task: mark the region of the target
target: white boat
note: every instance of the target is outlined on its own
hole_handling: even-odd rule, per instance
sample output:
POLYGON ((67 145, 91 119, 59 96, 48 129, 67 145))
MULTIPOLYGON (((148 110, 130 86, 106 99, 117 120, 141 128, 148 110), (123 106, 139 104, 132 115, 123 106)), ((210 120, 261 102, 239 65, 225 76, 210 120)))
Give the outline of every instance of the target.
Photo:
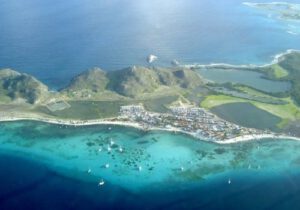
POLYGON ((123 148, 121 146, 119 149, 120 154, 121 153, 123 152, 123 148))
POLYGON ((93 171, 89 168, 88 170, 87 170, 88 175, 89 174, 93 171))
POLYGON ((115 143, 111 138, 110 140, 110 144, 112 147, 115 143))
POLYGON ((110 166, 107 162, 104 166, 105 168, 109 168, 110 166))
POLYGON ((150 54, 147 58, 147 62, 150 64, 154 62, 154 61, 158 59, 158 57, 152 54, 150 54))
POLYGON ((180 169, 182 171, 184 171, 184 167, 182 165, 180 169))
POLYGON ((138 169, 140 171, 142 171, 142 166, 139 166, 138 169))
POLYGON ((228 182, 228 184, 231 184, 231 179, 229 179, 228 182))
POLYGON ((112 150, 110 146, 108 146, 107 149, 108 153, 109 152, 112 150))
POLYGON ((99 181, 98 185, 99 187, 104 185, 105 183, 103 179, 100 180, 102 181, 99 181))
POLYGON ((98 152, 101 152, 102 151, 102 147, 101 146, 98 150, 98 152))

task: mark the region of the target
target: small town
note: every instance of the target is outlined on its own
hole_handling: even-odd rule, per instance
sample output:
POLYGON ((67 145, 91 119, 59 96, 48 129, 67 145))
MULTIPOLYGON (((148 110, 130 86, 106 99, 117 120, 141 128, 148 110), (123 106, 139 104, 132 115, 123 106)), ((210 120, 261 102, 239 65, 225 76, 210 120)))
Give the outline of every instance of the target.
POLYGON ((186 132, 200 138, 213 141, 217 141, 235 138, 241 136, 268 134, 271 133, 267 131, 263 131, 251 128, 246 128, 229 122, 224 120, 209 112, 202 108, 192 107, 170 107, 170 113, 159 113, 149 112, 141 105, 130 105, 128 106, 122 106, 120 110, 120 114, 122 119, 126 119, 132 122, 136 122, 142 125, 144 129, 157 128, 186 132))

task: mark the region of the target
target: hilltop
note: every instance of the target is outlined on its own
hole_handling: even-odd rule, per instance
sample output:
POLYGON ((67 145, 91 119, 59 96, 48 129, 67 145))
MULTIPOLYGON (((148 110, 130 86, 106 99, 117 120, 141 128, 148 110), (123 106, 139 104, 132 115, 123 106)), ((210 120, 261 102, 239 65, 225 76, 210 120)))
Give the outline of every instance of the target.
POLYGON ((64 88, 56 92, 49 92, 47 86, 32 76, 9 69, 0 70, 0 112, 6 112, 32 114, 59 119, 75 119, 80 120, 114 118, 119 116, 121 106, 134 104, 142 105, 146 110, 157 113, 169 113, 172 106, 193 107, 202 107, 210 110, 224 119, 243 126, 256 128, 290 132, 300 136, 297 127, 300 121, 299 67, 300 53, 293 51, 280 55, 277 61, 269 65, 253 67, 225 66, 205 66, 209 69, 214 68, 227 68, 260 72, 266 78, 272 80, 287 81, 291 83, 291 87, 288 91, 276 93, 269 93, 241 84, 222 84, 205 81, 196 68, 180 67, 169 68, 134 66, 115 71, 107 71, 97 68, 87 70, 74 77, 64 88), (260 124, 255 121, 250 119, 260 119, 260 124))
POLYGON ((137 66, 127 68, 118 71, 106 72, 98 68, 91 69, 80 74, 73 79, 67 87, 62 90, 63 93, 67 93, 72 96, 82 97, 93 96, 98 97, 104 94, 110 93, 115 96, 121 97, 138 98, 143 97, 147 94, 153 94, 157 93, 161 90, 167 91, 182 90, 190 90, 204 84, 204 82, 198 74, 192 70, 188 69, 155 68, 149 68, 137 66))
MULTIPOLYGON (((170 105, 175 104, 196 104, 197 102, 187 98, 191 95, 194 95, 194 92, 198 87, 203 88, 205 84, 199 74, 190 69, 182 68, 150 68, 137 66, 127 68, 115 71, 108 72, 98 68, 89 69, 74 77, 66 87, 56 92, 49 92, 47 86, 30 75, 20 73, 14 70, 6 69, 0 71, 0 83, 2 89, 0 93, 0 111, 17 111, 19 112, 40 114, 58 118, 81 119, 101 118, 117 116, 122 105, 135 104, 142 104, 149 110, 157 112, 167 112, 170 105)), ((197 98, 196 96, 191 98, 197 98)))
POLYGON ((14 102, 36 104, 47 103, 47 101, 60 100, 79 101, 99 100, 104 101, 123 100, 145 100, 149 98, 153 98, 174 95, 178 97, 192 91, 196 88, 205 85, 202 79, 197 73, 190 69, 178 68, 150 68, 134 66, 117 71, 107 72, 99 68, 90 69, 74 77, 67 86, 54 94, 49 92, 47 86, 32 76, 9 69, 0 70, 0 86, 1 90, 0 95, 2 103, 9 103, 14 102))
POLYGON ((39 81, 35 78, 27 74, 22 73, 9 69, 0 70, 0 97, 2 101, 13 102, 26 102, 31 104, 35 104, 41 102, 44 98, 48 96, 49 92, 48 91, 48 87, 39 81))

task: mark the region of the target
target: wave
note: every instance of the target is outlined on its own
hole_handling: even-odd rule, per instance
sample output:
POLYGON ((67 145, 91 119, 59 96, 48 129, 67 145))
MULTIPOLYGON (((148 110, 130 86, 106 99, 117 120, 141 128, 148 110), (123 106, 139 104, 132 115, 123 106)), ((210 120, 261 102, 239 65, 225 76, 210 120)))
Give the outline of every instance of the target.
POLYGON ((272 65, 277 64, 285 58, 285 56, 286 56, 293 53, 300 53, 300 50, 293 49, 289 49, 284 52, 277 54, 274 57, 273 55, 273 60, 269 63, 261 65, 252 64, 248 64, 236 65, 225 63, 219 63, 201 64, 196 63, 192 64, 186 64, 180 65, 181 67, 188 68, 215 68, 219 67, 224 68, 236 68, 245 69, 245 68, 249 69, 267 67, 272 65))

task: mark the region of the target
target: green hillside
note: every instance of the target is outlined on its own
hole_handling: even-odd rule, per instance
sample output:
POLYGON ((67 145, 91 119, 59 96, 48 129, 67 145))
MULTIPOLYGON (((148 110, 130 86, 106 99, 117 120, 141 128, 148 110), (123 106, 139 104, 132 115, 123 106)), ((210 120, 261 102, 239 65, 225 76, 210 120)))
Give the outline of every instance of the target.
POLYGON ((149 68, 137 66, 131 67, 117 71, 105 72, 97 68, 84 72, 74 78, 70 83, 63 91, 83 96, 90 95, 103 95, 108 93, 118 95, 122 97, 137 98, 145 94, 157 93, 162 87, 166 92, 170 91, 174 91, 174 88, 178 89, 187 90, 203 85, 203 81, 197 73, 189 69, 179 69, 157 68, 149 68))
POLYGON ((7 99, 13 101, 24 101, 31 104, 34 104, 39 102, 45 97, 49 94, 47 86, 46 86, 30 75, 24 74, 19 73, 10 69, 2 69, 4 70, 0 70, 0 98, 5 99, 7 99))

